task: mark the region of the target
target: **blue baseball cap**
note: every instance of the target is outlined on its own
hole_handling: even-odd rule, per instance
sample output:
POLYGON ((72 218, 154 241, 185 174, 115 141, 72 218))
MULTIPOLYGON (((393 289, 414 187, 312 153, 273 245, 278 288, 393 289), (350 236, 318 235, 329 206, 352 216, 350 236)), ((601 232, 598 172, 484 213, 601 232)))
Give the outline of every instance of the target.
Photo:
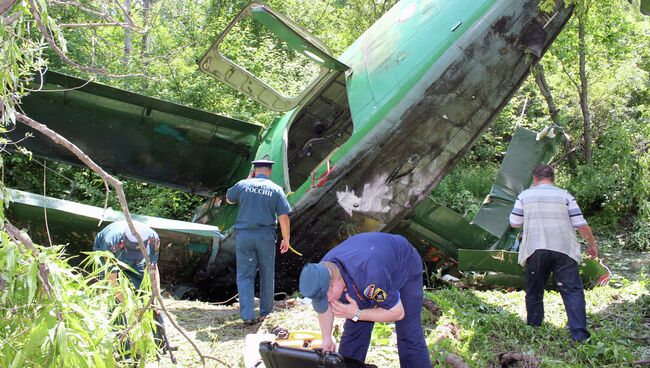
POLYGON ((327 310, 328 306, 327 292, 329 288, 330 276, 328 269, 323 264, 308 263, 303 268, 300 277, 299 288, 301 293, 306 297, 311 299, 314 310, 319 313, 323 313, 327 310))

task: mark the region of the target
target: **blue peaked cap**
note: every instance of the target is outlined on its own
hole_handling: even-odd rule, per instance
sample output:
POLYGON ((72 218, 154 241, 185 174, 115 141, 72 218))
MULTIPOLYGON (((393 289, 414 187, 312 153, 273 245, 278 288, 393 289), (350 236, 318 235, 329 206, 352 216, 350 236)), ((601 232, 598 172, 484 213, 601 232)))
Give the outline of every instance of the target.
POLYGON ((311 299, 314 310, 319 313, 324 313, 328 307, 327 292, 329 288, 330 280, 329 270, 323 264, 308 263, 303 268, 300 277, 299 287, 302 294, 306 297, 311 299))
POLYGON ((269 159, 271 158, 267 155, 266 154, 263 158, 252 161, 250 162, 255 166, 272 166, 275 162, 269 159))

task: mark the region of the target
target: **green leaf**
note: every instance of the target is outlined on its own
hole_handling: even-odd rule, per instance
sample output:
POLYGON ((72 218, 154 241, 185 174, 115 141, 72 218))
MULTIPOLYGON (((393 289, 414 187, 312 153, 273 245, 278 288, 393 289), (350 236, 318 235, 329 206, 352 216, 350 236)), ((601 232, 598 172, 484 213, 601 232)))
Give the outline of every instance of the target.
POLYGON ((36 327, 32 329, 27 338, 27 342, 20 353, 30 357, 36 357, 42 354, 47 355, 45 351, 42 350, 43 346, 46 344, 48 333, 49 328, 47 319, 42 319, 40 323, 36 327))
MULTIPOLYGON (((104 358, 100 354, 96 353, 93 353, 92 356, 93 362, 95 367, 99 368, 103 368, 107 367, 107 363, 104 358)), ((105 358, 109 361, 112 360, 112 355, 105 358)), ((113 364, 109 365, 112 366, 112 365, 113 364)))
POLYGON ((56 348, 56 352, 60 355, 63 361, 66 361, 65 356, 69 351, 68 346, 68 342, 67 329, 65 325, 65 322, 61 322, 57 329, 57 333, 55 339, 56 348))
POLYGON ((23 354, 19 351, 15 356, 10 367, 11 368, 20 368, 24 367, 24 365, 25 359, 23 354))
POLYGON ((38 287, 38 280, 39 264, 36 262, 32 262, 29 267, 29 270, 27 276, 27 281, 29 293, 28 296, 28 304, 32 303, 37 291, 38 287))

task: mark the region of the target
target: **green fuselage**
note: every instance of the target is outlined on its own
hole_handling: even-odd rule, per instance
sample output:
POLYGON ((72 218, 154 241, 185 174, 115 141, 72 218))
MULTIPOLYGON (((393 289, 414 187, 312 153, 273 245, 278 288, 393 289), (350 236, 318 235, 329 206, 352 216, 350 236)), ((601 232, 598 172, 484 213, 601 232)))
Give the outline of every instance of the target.
MULTIPOLYGON (((317 260, 327 251, 351 234, 366 231, 389 231, 425 197, 482 133, 529 73, 531 63, 537 61, 518 40, 544 19, 544 49, 552 42, 570 16, 570 9, 560 9, 553 18, 539 13, 537 1, 506 0, 502 1, 406 1, 399 2, 340 56, 339 60, 351 68, 346 72, 332 71, 328 82, 264 131, 256 157, 270 155, 277 162, 271 179, 284 188, 294 209, 292 216, 292 245, 305 256, 282 261, 285 269, 292 273, 304 262, 317 260)), ((234 222, 236 208, 216 208, 211 223, 228 230, 234 222)), ((222 266, 233 261, 234 241, 232 234, 224 240, 218 257, 222 266)), ((216 263, 212 272, 219 273, 221 268, 216 263)))

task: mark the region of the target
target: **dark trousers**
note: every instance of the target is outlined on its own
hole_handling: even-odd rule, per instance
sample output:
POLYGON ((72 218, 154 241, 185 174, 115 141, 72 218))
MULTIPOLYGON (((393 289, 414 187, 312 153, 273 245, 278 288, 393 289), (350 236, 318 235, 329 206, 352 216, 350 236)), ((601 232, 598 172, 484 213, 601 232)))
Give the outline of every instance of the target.
MULTIPOLYGON (((404 318, 396 322, 397 344, 400 363, 400 368, 427 368, 431 367, 429 352, 424 337, 421 321, 421 315, 423 300, 423 290, 422 265, 418 254, 410 271, 413 275, 399 290, 400 296, 405 312, 404 318)), ((366 357, 370 342, 374 322, 360 321, 355 323, 349 319, 345 321, 343 334, 340 342, 339 353, 344 356, 353 358, 365 362, 366 357)))
POLYGON ((260 282, 260 316, 265 316, 273 312, 274 298, 274 280, 276 235, 275 228, 260 230, 238 230, 236 236, 236 260, 237 276, 236 280, 239 296, 241 318, 246 321, 255 319, 254 304, 254 290, 256 274, 259 268, 260 282))
POLYGON ((551 272, 553 272, 559 291, 563 300, 568 320, 568 326, 573 339, 579 341, 587 339, 590 335, 586 328, 586 314, 585 301, 582 281, 580 277, 578 263, 567 255, 556 251, 542 249, 536 251, 527 259, 525 268, 526 276, 526 297, 527 323, 532 326, 540 326, 544 318, 543 293, 551 272))

